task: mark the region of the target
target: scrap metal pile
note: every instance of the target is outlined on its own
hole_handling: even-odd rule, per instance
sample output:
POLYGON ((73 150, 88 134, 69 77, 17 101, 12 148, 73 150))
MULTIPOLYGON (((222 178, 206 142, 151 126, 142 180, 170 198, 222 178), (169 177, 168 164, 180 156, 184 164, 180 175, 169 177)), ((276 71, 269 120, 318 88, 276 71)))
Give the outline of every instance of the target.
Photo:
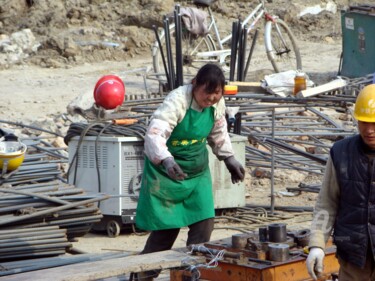
MULTIPOLYGON (((369 75, 365 77, 351 79, 345 78, 339 78, 345 82, 340 82, 338 87, 331 87, 308 97, 291 96, 281 97, 267 93, 263 89, 259 91, 253 90, 247 92, 239 90, 238 94, 226 96, 226 107, 239 107, 236 116, 237 133, 248 137, 250 143, 246 148, 246 163, 249 168, 275 168, 290 169, 322 175, 327 158, 329 150, 333 142, 350 135, 356 133, 356 124, 352 116, 352 108, 359 90, 372 81, 374 75, 369 75)), ((163 100, 163 97, 150 97, 146 99, 137 99, 137 96, 128 96, 118 112, 108 117, 125 116, 131 118, 150 117, 155 110, 163 100)))
MULTIPOLYGON (((91 229, 93 224, 101 220, 102 215, 96 203, 109 197, 102 194, 88 194, 81 189, 67 183, 66 176, 62 172, 62 166, 67 165, 68 159, 65 151, 54 147, 42 138, 21 139, 28 146, 23 164, 15 171, 4 174, 0 177, 0 261, 9 261, 22 258, 41 258, 60 255, 72 248, 71 240, 85 234, 91 229)), ((235 123, 230 126, 230 131, 247 137, 249 141, 246 147, 246 165, 254 171, 261 170, 288 169, 322 175, 329 150, 333 142, 356 132, 356 124, 351 115, 352 107, 359 90, 372 81, 373 75, 359 79, 346 79, 345 85, 313 96, 305 97, 280 97, 261 91, 240 91, 235 95, 225 96, 227 108, 236 108, 235 123)), ((165 97, 150 97, 139 99, 129 95, 126 100, 119 109, 100 120, 88 120, 88 124, 72 124, 66 137, 77 135, 89 135, 112 134, 144 136, 149 118, 165 97), (130 118, 138 121, 128 126, 121 126, 112 121, 120 118, 130 118)), ((239 229, 247 237, 256 227, 282 220, 289 223, 294 223, 295 218, 288 216, 268 216, 268 210, 262 210, 262 214, 259 218, 259 207, 254 217, 252 209, 239 209, 236 219, 249 228, 239 229)), ((311 219, 311 213, 300 218, 304 221, 311 219)), ((225 215, 216 219, 225 219, 225 215)), ((254 257, 247 256, 247 261, 254 257)))
MULTIPOLYGON (((366 85, 373 81, 373 75, 352 79, 341 77, 326 84, 308 89, 306 96, 302 95, 282 97, 269 93, 259 86, 250 89, 238 86, 238 94, 225 96, 227 109, 235 109, 235 123, 228 126, 230 131, 247 137, 249 141, 246 147, 246 164, 254 177, 262 177, 266 174, 267 178, 271 178, 271 187, 273 183, 274 171, 287 169, 303 173, 322 176, 331 146, 337 140, 356 133, 356 124, 352 114, 353 105, 358 92, 366 85)), ((96 126, 92 126, 88 131, 95 135, 109 133, 139 136, 143 136, 147 127, 148 120, 156 109, 163 101, 165 97, 159 94, 145 96, 127 95, 124 103, 115 112, 106 112, 100 120, 96 119, 90 121, 102 123, 96 126), (130 118, 138 122, 127 126, 120 126, 112 121, 120 118, 130 118)), ((305 221, 311 221, 312 206, 289 206, 286 211, 309 212, 306 216, 300 216, 305 221)), ((287 190, 296 194, 303 191, 314 192, 319 192, 320 184, 318 182, 312 186, 301 184, 294 190, 287 190)), ((80 135, 87 130, 88 125, 72 124, 68 132, 68 136, 80 135)), ((277 206, 271 206, 272 211, 267 218, 258 218, 259 223, 266 223, 273 219, 288 220, 288 215, 284 218, 274 217, 273 210, 277 206)), ((254 222, 247 224, 242 223, 242 230, 246 232, 252 227, 254 222)), ((267 207, 258 205, 246 205, 250 208, 267 207)), ((231 214, 230 221, 235 221, 236 217, 231 214)), ((219 221, 224 217, 218 217, 219 221)), ((242 216, 241 212, 236 214, 242 216)))
POLYGON ((67 163, 67 159, 62 150, 54 147, 41 138, 21 139, 27 146, 27 152, 21 166, 16 170, 3 173, 0 178, 0 261, 9 261, 14 259, 53 256, 63 254, 72 247, 71 241, 76 237, 86 234, 91 228, 93 224, 100 221, 102 215, 95 203, 109 197, 102 194, 87 194, 81 189, 67 183, 64 178, 61 166, 67 163))

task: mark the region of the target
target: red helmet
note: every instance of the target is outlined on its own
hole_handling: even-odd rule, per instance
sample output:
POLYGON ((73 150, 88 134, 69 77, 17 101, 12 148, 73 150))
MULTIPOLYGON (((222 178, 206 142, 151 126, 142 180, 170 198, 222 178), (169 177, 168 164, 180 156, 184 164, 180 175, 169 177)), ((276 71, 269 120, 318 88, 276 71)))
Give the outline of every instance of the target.
POLYGON ((119 106, 123 103, 125 95, 125 86, 121 78, 115 75, 105 75, 98 80, 95 86, 94 91, 94 99, 96 104, 106 109, 113 109, 119 106))

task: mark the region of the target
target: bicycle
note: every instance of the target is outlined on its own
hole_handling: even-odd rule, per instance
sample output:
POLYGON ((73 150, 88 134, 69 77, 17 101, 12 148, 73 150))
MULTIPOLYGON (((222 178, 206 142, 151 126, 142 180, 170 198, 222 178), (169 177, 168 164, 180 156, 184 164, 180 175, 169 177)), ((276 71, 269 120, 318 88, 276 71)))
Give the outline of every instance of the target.
MULTIPOLYGON (((284 21, 277 17, 269 14, 266 9, 264 0, 259 0, 260 3, 251 11, 241 23, 242 28, 247 28, 247 34, 255 30, 260 19, 263 18, 265 23, 264 32, 264 41, 267 58, 271 63, 275 72, 280 72, 293 69, 298 70, 302 69, 302 65, 300 53, 296 40, 291 30, 284 21)), ((224 71, 228 71, 228 67, 230 59, 231 49, 226 47, 231 41, 233 35, 230 33, 222 39, 212 10, 210 6, 218 0, 193 0, 193 4, 200 9, 204 9, 208 11, 208 34, 199 38, 185 29, 182 30, 181 44, 183 60, 183 71, 184 75, 195 75, 196 71, 203 65, 210 62, 218 63, 222 65, 224 71)), ((152 46, 152 54, 154 71, 159 80, 163 78, 163 66, 159 44, 157 39, 152 46)), ((175 23, 169 25, 171 45, 175 45, 175 23)), ((159 36, 162 47, 165 51, 165 30, 161 30, 159 36)), ((269 3, 273 0, 267 0, 269 3)))

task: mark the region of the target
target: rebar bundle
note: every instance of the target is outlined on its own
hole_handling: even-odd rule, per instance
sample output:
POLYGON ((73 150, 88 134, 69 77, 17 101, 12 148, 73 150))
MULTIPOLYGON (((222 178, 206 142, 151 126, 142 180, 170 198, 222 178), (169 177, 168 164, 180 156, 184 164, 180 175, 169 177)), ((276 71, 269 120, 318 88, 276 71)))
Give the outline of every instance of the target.
POLYGON ((62 172, 61 166, 67 162, 67 158, 62 151, 37 138, 22 140, 28 147, 24 162, 18 169, 1 175, 0 182, 0 260, 8 261, 18 259, 62 255, 71 247, 70 241, 76 237, 82 236, 89 232, 93 224, 101 221, 102 215, 96 203, 109 197, 107 195, 99 194, 87 194, 81 189, 67 183, 62 172))

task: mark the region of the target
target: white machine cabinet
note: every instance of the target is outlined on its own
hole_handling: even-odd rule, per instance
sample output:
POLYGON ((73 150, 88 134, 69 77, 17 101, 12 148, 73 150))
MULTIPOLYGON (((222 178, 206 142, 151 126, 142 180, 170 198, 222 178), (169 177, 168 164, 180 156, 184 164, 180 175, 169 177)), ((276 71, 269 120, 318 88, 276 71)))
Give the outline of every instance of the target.
POLYGON ((95 225, 93 229, 100 230, 107 230, 108 236, 117 236, 120 232, 122 225, 132 225, 135 221, 135 213, 144 159, 143 152, 143 140, 136 137, 121 137, 101 136, 97 139, 94 135, 84 137, 78 151, 79 137, 73 137, 69 142, 68 148, 69 156, 69 162, 71 166, 68 181, 78 187, 83 189, 88 192, 98 193, 99 192, 114 196, 109 199, 100 202, 99 206, 103 216, 101 223, 95 225))
MULTIPOLYGON (((144 161, 143 142, 142 138, 132 137, 104 136, 97 137, 93 136, 86 136, 81 140, 78 136, 71 139, 68 146, 70 170, 68 179, 69 183, 83 189, 87 192, 110 194, 111 198, 100 202, 99 206, 103 216, 102 221, 93 227, 97 230, 106 230, 109 236, 116 237, 124 225, 134 226, 137 203, 144 161), (76 149, 81 142, 79 149, 76 149)), ((245 206, 245 183, 232 184, 230 174, 227 170, 224 163, 215 157, 208 146, 210 167, 213 183, 213 192, 215 203, 215 209, 227 209, 245 206)), ((247 138, 236 135, 231 135, 232 142, 236 158, 245 168, 245 149, 247 138)))
MULTIPOLYGON (((246 191, 245 182, 241 182, 236 184, 232 184, 231 180, 231 176, 224 163, 224 161, 219 161, 216 157, 212 152, 210 147, 208 147, 209 155, 209 166, 211 172, 213 187, 215 210, 222 210, 246 206, 245 197, 246 191)), ((231 140, 236 159, 242 164, 245 169, 246 166, 246 160, 245 153, 247 138, 239 135, 230 134, 231 140)))

